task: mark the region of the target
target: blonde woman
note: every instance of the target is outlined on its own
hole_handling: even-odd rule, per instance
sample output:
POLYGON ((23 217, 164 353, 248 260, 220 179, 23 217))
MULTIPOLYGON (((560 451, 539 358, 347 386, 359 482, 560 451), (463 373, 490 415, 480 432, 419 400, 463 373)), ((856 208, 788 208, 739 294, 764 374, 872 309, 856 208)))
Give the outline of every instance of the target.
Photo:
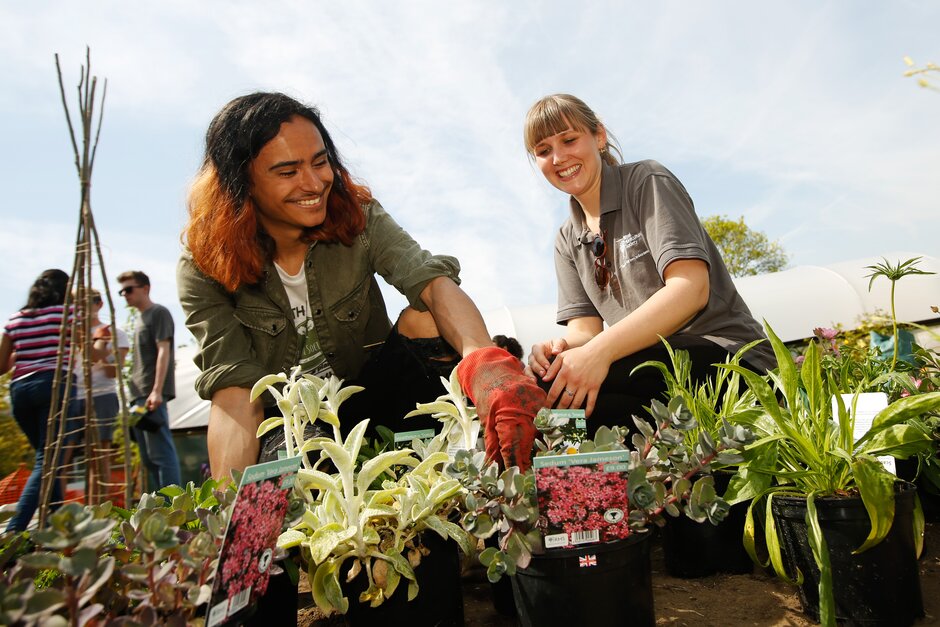
MULTIPOLYGON (((720 361, 750 341, 764 337, 763 331, 737 292, 715 246, 699 222, 687 190, 671 172, 653 160, 622 164, 616 141, 592 109, 574 95, 558 94, 541 98, 528 111, 524 132, 526 149, 548 182, 570 197, 570 214, 556 235, 555 258, 558 292, 557 322, 567 326, 565 336, 534 344, 528 364, 548 393, 547 403, 563 408, 584 406, 592 432, 601 424, 631 424, 630 414, 644 415, 643 407, 664 390, 661 374, 648 368, 631 375, 634 366, 650 359, 667 359, 659 337, 667 338, 673 347, 690 351, 695 379, 703 378, 710 364, 720 361)), ((754 369, 767 369, 773 364, 770 349, 760 344, 749 352, 745 361, 754 369)))

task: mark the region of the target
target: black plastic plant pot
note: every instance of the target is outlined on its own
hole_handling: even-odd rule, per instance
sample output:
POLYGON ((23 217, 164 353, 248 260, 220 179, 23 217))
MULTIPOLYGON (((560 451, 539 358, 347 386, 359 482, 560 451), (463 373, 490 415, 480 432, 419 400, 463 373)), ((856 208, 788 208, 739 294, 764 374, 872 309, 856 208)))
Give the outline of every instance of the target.
MULTIPOLYGON (((434 532, 425 532, 422 536, 422 542, 430 551, 415 569, 419 590, 417 596, 410 602, 407 597, 407 581, 403 578, 394 594, 377 607, 373 608, 367 603, 359 603, 359 595, 367 588, 367 578, 363 572, 349 584, 343 583, 344 593, 349 597, 349 607, 345 617, 348 625, 366 627, 400 625, 412 625, 416 627, 460 627, 464 625, 464 612, 460 573, 461 564, 458 545, 452 540, 444 540, 434 532)), ((345 582, 346 564, 352 563, 348 559, 344 566, 340 581, 345 582)))
MULTIPOLYGON (((860 497, 834 497, 815 499, 819 523, 829 549, 837 619, 853 625, 878 626, 909 625, 924 615, 913 528, 914 496, 916 491, 911 483, 897 482, 894 521, 886 538, 879 544, 856 556, 851 552, 863 544, 870 531, 870 520, 860 497)), ((775 496, 772 505, 786 568, 792 574, 797 566, 804 575, 804 583, 799 589, 799 596, 804 612, 819 620, 819 571, 813 558, 808 539, 805 498, 775 496)))
MULTIPOLYGON (((732 506, 725 520, 716 526, 707 521, 698 523, 684 516, 673 518, 669 517, 662 532, 665 569, 669 575, 678 578, 700 578, 718 573, 743 574, 752 573, 754 565, 743 546, 743 535, 748 503, 744 502, 732 506)), ((731 477, 731 473, 714 473, 716 491, 722 495, 727 488, 731 477)))
POLYGON ((520 624, 524 627, 541 627, 583 625, 615 625, 650 626, 655 625, 648 533, 635 533, 626 539, 604 544, 595 544, 569 549, 548 550, 543 555, 534 555, 528 567, 519 570, 513 580, 513 591, 520 624))
POLYGON ((912 457, 907 459, 899 459, 895 460, 898 477, 904 480, 912 482, 917 487, 919 496, 926 521, 933 523, 940 522, 940 496, 930 484, 930 480, 923 474, 917 477, 918 463, 916 458, 912 457))

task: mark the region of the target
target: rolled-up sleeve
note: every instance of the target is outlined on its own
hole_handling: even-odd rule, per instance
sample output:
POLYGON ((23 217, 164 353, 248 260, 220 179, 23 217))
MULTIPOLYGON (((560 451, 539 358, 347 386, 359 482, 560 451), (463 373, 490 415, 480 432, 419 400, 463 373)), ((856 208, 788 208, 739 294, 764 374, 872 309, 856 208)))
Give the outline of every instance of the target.
POLYGON ((445 275, 459 285, 460 264, 455 257, 443 255, 434 255, 420 246, 382 207, 378 202, 373 200, 365 208, 367 215, 367 227, 362 236, 375 271, 405 296, 412 307, 420 311, 426 311, 427 307, 421 299, 421 293, 431 280, 445 275))
POLYGON ((194 385, 200 397, 209 400, 216 391, 230 387, 251 388, 255 382, 268 373, 254 356, 250 340, 244 327, 236 318, 233 297, 219 284, 206 276, 197 268, 188 252, 184 252, 177 266, 177 281, 180 301, 186 317, 186 326, 194 336, 200 349, 193 361, 201 371, 194 385))

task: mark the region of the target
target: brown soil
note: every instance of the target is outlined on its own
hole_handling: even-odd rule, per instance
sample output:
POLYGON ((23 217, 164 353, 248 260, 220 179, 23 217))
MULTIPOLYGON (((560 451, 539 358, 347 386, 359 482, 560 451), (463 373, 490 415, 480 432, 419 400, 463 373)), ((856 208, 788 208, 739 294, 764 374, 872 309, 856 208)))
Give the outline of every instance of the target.
MULTIPOLYGON (((795 588, 758 570, 749 575, 719 575, 698 579, 676 579, 665 574, 661 550, 657 544, 653 550, 653 583, 657 625, 676 627, 746 627, 754 626, 801 627, 818 624, 802 613, 795 588)), ((940 624, 940 523, 927 524, 924 554, 920 561, 922 595, 926 617, 916 622, 917 626, 940 624)), ((492 606, 489 585, 479 569, 472 569, 465 575, 463 584, 466 627, 513 627, 517 621, 498 614, 492 606)), ((344 624, 340 617, 324 618, 313 605, 302 581, 301 603, 306 606, 300 610, 299 623, 302 627, 321 627, 344 624)))

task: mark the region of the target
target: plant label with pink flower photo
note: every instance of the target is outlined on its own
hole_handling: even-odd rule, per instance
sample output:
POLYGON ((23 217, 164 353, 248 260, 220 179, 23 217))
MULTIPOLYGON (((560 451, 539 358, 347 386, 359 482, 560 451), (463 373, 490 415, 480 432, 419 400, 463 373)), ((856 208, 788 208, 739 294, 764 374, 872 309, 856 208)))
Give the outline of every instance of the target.
POLYGON ((234 625, 244 618, 247 609, 263 595, 267 587, 277 539, 281 533, 288 507, 288 497, 301 462, 299 455, 248 467, 244 471, 224 536, 214 580, 212 597, 209 606, 206 627, 234 625))
POLYGON ((570 547, 585 544, 612 541, 630 536, 628 494, 628 475, 630 452, 625 450, 536 457, 533 462, 540 520, 545 525, 544 544, 546 549, 570 547))

